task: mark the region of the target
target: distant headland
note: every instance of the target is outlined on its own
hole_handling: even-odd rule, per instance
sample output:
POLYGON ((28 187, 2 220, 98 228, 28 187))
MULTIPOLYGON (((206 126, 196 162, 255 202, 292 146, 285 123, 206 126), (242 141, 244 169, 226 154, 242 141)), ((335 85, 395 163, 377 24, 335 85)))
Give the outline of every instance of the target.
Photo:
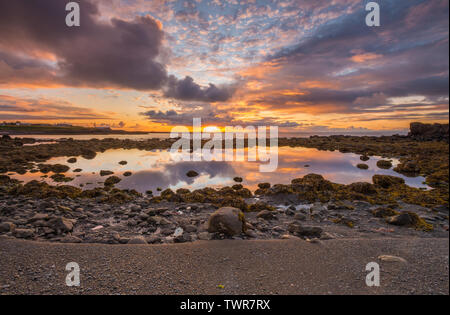
POLYGON ((89 127, 75 126, 68 124, 35 124, 16 122, 4 122, 0 124, 0 134, 21 135, 34 135, 38 134, 53 135, 67 135, 102 134, 146 134, 151 133, 144 131, 128 131, 116 129, 112 129, 106 126, 104 127, 89 127))

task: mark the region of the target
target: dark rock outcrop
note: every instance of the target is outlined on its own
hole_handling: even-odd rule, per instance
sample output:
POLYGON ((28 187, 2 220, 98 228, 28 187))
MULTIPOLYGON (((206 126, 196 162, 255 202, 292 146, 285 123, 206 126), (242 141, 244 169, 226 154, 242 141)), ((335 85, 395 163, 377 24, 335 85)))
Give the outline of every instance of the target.
POLYGON ((436 141, 444 141, 449 142, 449 124, 437 124, 439 123, 431 124, 425 124, 417 122, 410 123, 410 131, 408 135, 410 137, 418 140, 427 141, 435 140, 436 141))

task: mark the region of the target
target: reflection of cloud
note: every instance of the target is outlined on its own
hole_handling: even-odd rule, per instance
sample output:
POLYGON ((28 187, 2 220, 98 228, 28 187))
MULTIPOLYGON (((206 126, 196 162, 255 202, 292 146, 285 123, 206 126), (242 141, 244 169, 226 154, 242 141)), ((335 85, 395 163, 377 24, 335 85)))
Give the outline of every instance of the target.
MULTIPOLYGON (((275 172, 265 173, 259 172, 260 162, 223 162, 217 161, 207 162, 203 161, 193 162, 185 161, 175 162, 167 158, 171 155, 167 151, 157 152, 148 152, 136 150, 110 150, 98 154, 94 160, 78 159, 77 163, 70 165, 72 170, 76 168, 83 168, 83 173, 75 173, 69 171, 66 176, 76 178, 68 184, 78 186, 79 184, 89 182, 94 183, 84 188, 91 188, 98 186, 97 182, 102 182, 108 177, 99 177, 99 170, 104 169, 113 171, 116 176, 120 176, 122 180, 116 187, 124 189, 135 189, 141 192, 152 190, 155 194, 158 187, 165 189, 169 187, 174 189, 185 187, 192 189, 198 189, 203 187, 232 185, 234 176, 241 176, 244 180, 243 185, 251 189, 256 189, 258 183, 265 182, 287 184, 293 179, 312 173, 321 174, 327 179, 338 183, 347 184, 357 181, 371 182, 373 174, 392 175, 405 178, 407 185, 422 186, 423 177, 408 178, 396 173, 392 169, 388 170, 379 169, 376 165, 378 158, 374 157, 366 162, 369 166, 369 170, 360 170, 356 166, 360 161, 359 155, 353 154, 344 154, 339 152, 321 151, 315 149, 301 148, 280 147, 278 168, 275 172), (199 176, 191 179, 185 175, 190 169, 198 172, 199 176), (122 177, 124 171, 130 171, 134 174, 129 177, 122 177), (129 164, 122 166, 117 163, 121 160, 126 160, 129 164), (308 163, 310 167, 303 167, 308 163), (74 177, 78 174, 82 177, 74 177)), ((29 174, 17 175, 13 177, 27 181, 34 179, 40 179, 40 173, 29 174)), ((52 158, 48 163, 65 163, 67 157, 52 158)))

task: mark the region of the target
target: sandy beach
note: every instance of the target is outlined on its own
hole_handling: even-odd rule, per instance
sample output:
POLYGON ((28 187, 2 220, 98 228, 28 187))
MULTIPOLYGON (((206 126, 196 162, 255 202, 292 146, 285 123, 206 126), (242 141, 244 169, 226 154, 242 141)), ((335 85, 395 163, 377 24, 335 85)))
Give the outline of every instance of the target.
POLYGON ((449 286, 448 252, 449 239, 392 238, 332 240, 318 244, 297 240, 243 241, 235 240, 213 241, 166 245, 123 245, 117 246, 98 244, 63 244, 37 242, 0 238, 0 262, 1 294, 437 294, 448 294, 449 286), (66 264, 73 261, 80 265, 81 282, 80 287, 65 286, 66 264), (365 265, 371 261, 378 262, 380 266, 380 287, 367 287, 365 265), (403 258, 406 262, 379 261, 379 255, 392 255, 403 258))

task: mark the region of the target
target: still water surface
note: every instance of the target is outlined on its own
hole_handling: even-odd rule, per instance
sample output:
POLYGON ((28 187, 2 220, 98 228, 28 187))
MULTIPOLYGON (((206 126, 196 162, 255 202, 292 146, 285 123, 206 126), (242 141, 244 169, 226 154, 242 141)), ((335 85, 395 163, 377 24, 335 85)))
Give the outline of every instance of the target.
MULTIPOLYGON (((67 184, 78 186, 82 183, 87 189, 99 186, 108 177, 99 175, 100 170, 111 170, 123 180, 115 186, 124 189, 135 189, 141 193, 151 189, 155 194, 158 187, 163 189, 170 188, 174 190, 180 188, 197 189, 205 187, 217 187, 233 185, 233 178, 238 175, 244 179, 243 185, 252 190, 257 189, 257 183, 268 182, 272 184, 288 184, 293 179, 312 173, 320 174, 330 181, 345 184, 360 181, 371 182, 372 175, 377 174, 393 175, 404 178, 408 186, 428 188, 423 183, 424 177, 406 177, 391 170, 379 169, 376 164, 380 157, 372 157, 368 162, 362 162, 358 154, 323 151, 311 148, 292 147, 280 147, 278 151, 278 167, 275 172, 263 173, 258 171, 260 164, 265 162, 249 162, 246 155, 245 161, 195 161, 179 161, 166 150, 143 151, 136 149, 111 149, 99 154, 92 160, 76 157, 78 162, 71 164, 66 162, 69 157, 59 157, 50 159, 45 163, 52 164, 63 164, 68 165, 72 168, 64 174, 75 179, 67 184), (194 170, 200 174, 196 178, 190 178, 185 175, 190 170, 194 170), (355 166, 360 163, 365 163, 369 165, 369 170, 361 170, 355 166), (132 176, 126 177, 122 176, 125 171, 132 171, 132 176), (72 171, 78 168, 83 169, 79 174, 72 171), (119 165, 119 161, 127 161, 127 165, 119 165)), ((43 180, 51 184, 56 184, 49 178, 42 178, 42 174, 38 172, 21 175, 15 173, 12 177, 26 182, 32 180, 43 180)), ((394 166, 399 162, 393 159, 394 166)))

